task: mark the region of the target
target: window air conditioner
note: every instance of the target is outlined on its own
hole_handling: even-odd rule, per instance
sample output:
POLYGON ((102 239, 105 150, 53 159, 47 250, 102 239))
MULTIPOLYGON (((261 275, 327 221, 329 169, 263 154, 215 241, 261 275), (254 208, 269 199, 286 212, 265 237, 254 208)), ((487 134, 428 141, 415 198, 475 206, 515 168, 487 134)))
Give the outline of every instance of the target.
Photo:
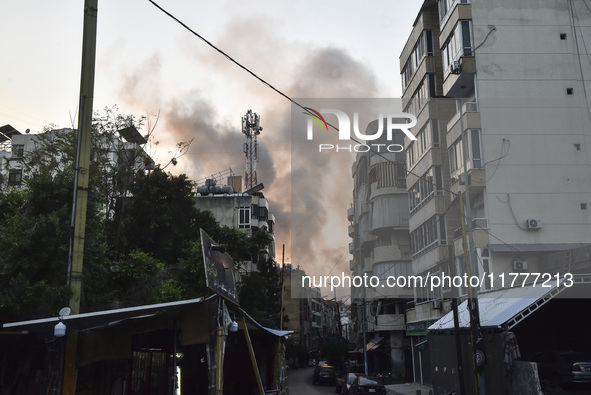
POLYGON ((460 74, 461 70, 461 66, 459 61, 453 61, 453 62, 451 66, 451 73, 454 74, 460 74))
POLYGON ((436 310, 441 310, 442 301, 440 299, 436 299, 434 300, 433 301, 433 309, 436 310))
POLYGON ((542 221, 539 219, 527 219, 526 221, 526 225, 528 230, 538 230, 542 228, 542 221))
POLYGON ((527 261, 521 260, 517 260, 513 262, 513 269, 516 270, 523 271, 528 269, 528 265, 527 261))

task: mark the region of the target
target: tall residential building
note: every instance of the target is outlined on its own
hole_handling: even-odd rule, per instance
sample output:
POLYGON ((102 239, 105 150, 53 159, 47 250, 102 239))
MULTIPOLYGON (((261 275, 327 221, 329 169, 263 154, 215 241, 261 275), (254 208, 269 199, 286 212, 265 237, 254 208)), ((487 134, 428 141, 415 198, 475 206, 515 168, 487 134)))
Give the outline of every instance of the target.
MULTIPOLYGON (((352 313, 357 333, 357 345, 369 348, 367 352, 368 369, 372 372, 391 372, 394 378, 405 378, 407 374, 406 364, 411 358, 407 355, 408 343, 404 335, 404 315, 407 299, 411 298, 413 293, 411 288, 399 288, 386 286, 387 276, 407 276, 412 273, 408 225, 408 210, 404 153, 383 152, 379 154, 375 152, 358 152, 352 168, 352 173, 354 181, 353 206, 347 213, 350 222, 349 233, 353 240, 349 245, 349 251, 353 257, 350 263, 350 268, 354 276, 361 277, 365 275, 378 277, 381 283, 374 287, 351 287, 352 313), (364 328, 366 344, 362 344, 364 328)), ((379 128, 379 123, 386 120, 377 120, 370 123, 366 135, 374 134, 379 128)), ((403 144, 403 132, 394 132, 394 143, 403 144)))
MULTIPOLYGON (((553 253, 591 244, 591 219, 588 206, 591 196, 591 112, 587 92, 591 86, 591 63, 587 43, 591 43, 591 8, 585 1, 426 0, 421 7, 408 40, 400 56, 400 63, 405 111, 416 115, 419 123, 412 129, 417 141, 405 140, 408 170, 407 183, 410 213, 409 223, 413 274, 422 276, 442 274, 459 275, 466 273, 481 276, 491 274, 479 288, 480 293, 510 286, 500 280, 503 273, 563 273, 574 268, 546 258, 553 253), (472 238, 472 266, 465 262, 461 226, 462 216, 472 238), (463 215, 460 209, 460 195, 466 205, 463 215)), ((466 297, 467 287, 444 286, 433 289, 416 288, 414 307, 407 312, 407 333, 412 338, 416 374, 430 383, 429 344, 425 337, 429 325, 450 311, 450 297, 466 297)))

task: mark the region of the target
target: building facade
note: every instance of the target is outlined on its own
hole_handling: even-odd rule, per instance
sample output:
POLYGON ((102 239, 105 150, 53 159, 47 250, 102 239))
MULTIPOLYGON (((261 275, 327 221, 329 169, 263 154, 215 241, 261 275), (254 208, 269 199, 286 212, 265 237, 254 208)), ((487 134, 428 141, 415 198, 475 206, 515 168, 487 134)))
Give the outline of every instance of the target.
MULTIPOLYGON (((357 343, 360 349, 367 346, 371 339, 379 339, 379 344, 372 345, 367 353, 368 370, 376 373, 390 372, 394 378, 403 378, 407 377, 408 345, 404 335, 404 314, 407 301, 413 294, 412 288, 399 288, 386 286, 387 276, 407 276, 412 273, 409 234, 409 214, 407 200, 405 164, 404 153, 377 153, 370 151, 358 153, 352 168, 352 175, 354 180, 353 207, 348 210, 348 218, 351 223, 349 231, 352 241, 349 245, 349 251, 353 258, 350 262, 350 268, 354 276, 376 276, 381 282, 375 287, 351 287, 352 314, 357 334, 357 343)), ((374 134, 383 120, 376 120, 369 124, 366 134, 374 134)), ((394 133, 395 143, 402 143, 402 133, 394 133)))
MULTIPOLYGON (((511 273, 532 273, 563 274, 576 268, 547 259, 548 254, 570 251, 591 242, 591 222, 588 205, 591 194, 590 172, 591 114, 587 94, 591 77, 591 65, 585 42, 591 42, 591 12, 586 4, 578 1, 425 0, 400 57, 404 110, 417 116, 418 122, 412 130, 417 140, 405 139, 408 170, 407 181, 410 215, 409 224, 413 274, 420 276, 447 274, 451 276, 472 275, 483 279, 474 290, 483 293, 510 286, 503 278, 511 273)), ((431 381, 429 363, 416 363, 429 356, 429 342, 425 339, 429 325, 450 311, 452 297, 466 298, 470 289, 464 284, 458 286, 444 285, 435 289, 417 287, 413 307, 407 311, 407 334, 412 338, 416 381, 431 381)))
MULTIPOLYGON (((199 210, 211 212, 216 220, 220 225, 242 230, 249 233, 265 230, 270 234, 273 239, 272 243, 261 253, 269 256, 275 262, 275 251, 274 232, 275 218, 269 209, 269 203, 262 191, 264 185, 260 184, 243 192, 242 177, 238 176, 229 176, 227 180, 227 184, 222 186, 218 185, 218 181, 214 178, 205 180, 205 185, 197 186, 196 190, 195 205, 199 210)), ((244 269, 248 272, 256 270, 256 262, 245 262, 244 269)))
MULTIPOLYGON (((76 131, 68 128, 51 130, 38 134, 22 134, 9 125, 0 127, 0 177, 1 187, 21 187, 28 173, 35 170, 25 165, 26 160, 33 152, 41 147, 51 147, 40 160, 57 168, 67 166, 70 163, 64 160, 65 154, 63 150, 68 149, 64 145, 72 141, 76 131)), ((154 169, 154 161, 145 150, 146 140, 133 125, 120 130, 116 133, 108 136, 104 134, 92 141, 92 151, 93 159, 111 179, 106 183, 111 183, 112 198, 126 196, 129 181, 134 172, 150 170, 154 169)))

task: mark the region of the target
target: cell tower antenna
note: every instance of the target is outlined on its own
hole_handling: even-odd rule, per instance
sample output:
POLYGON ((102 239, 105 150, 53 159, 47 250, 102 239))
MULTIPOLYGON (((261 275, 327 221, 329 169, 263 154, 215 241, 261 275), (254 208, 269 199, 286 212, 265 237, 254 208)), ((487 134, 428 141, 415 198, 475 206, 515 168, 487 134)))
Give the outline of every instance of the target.
POLYGON ((253 187, 258 184, 257 180, 256 165, 258 161, 258 148, 257 137, 263 129, 260 125, 260 116, 250 110, 248 110, 246 114, 242 119, 242 131, 246 137, 246 141, 243 148, 246 158, 245 183, 245 188, 248 189, 253 187))

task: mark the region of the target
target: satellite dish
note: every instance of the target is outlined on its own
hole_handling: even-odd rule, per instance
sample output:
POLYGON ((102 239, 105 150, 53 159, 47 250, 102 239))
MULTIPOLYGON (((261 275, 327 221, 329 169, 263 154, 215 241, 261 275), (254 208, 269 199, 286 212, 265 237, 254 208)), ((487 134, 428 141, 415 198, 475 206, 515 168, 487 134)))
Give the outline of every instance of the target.
POLYGON ((69 307, 65 307, 61 309, 58 314, 59 314, 60 317, 65 316, 69 316, 71 312, 71 308, 69 307))

